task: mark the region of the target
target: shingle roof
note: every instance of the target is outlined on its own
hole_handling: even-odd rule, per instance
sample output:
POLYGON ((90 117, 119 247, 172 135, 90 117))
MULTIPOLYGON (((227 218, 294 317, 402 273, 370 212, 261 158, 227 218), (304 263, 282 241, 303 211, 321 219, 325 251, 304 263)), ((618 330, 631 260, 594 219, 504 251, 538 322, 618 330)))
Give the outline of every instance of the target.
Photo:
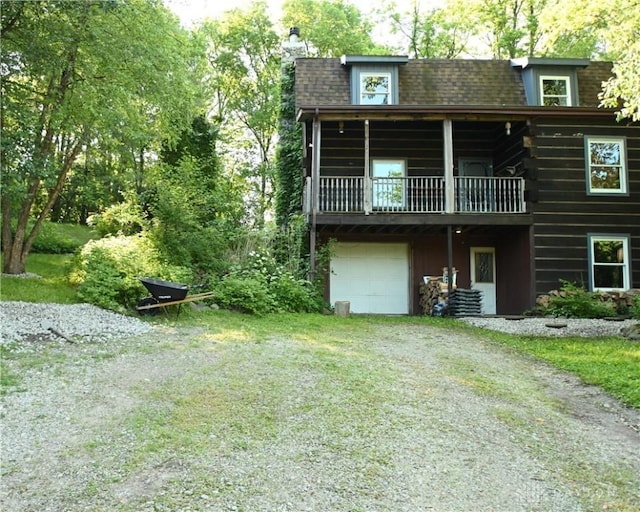
MULTIPOLYGON (((527 103, 519 69, 512 67, 509 61, 479 60, 412 59, 399 67, 399 81, 400 105, 410 106, 464 106, 501 107, 526 107, 527 103)), ((339 59, 302 58, 296 60, 296 107, 338 107, 350 105, 350 67, 341 65, 339 59)), ((578 71, 580 106, 594 107, 599 104, 598 93, 601 89, 601 83, 611 75, 611 63, 593 62, 587 67, 578 71)))

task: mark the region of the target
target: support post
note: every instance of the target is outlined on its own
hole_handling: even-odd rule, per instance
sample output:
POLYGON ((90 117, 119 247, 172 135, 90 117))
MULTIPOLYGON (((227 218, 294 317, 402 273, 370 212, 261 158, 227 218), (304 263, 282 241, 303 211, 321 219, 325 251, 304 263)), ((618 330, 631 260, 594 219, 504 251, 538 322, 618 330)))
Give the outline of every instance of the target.
POLYGON ((320 135, 321 125, 320 120, 316 117, 313 121, 312 146, 311 181, 312 185, 311 198, 312 207, 311 216, 310 239, 309 241, 310 259, 309 277, 312 282, 315 278, 316 256, 316 238, 317 216, 319 207, 320 183, 320 145, 321 139, 320 135))
POLYGON ((364 212, 366 216, 372 211, 372 182, 370 166, 370 150, 369 121, 368 119, 364 121, 364 138, 365 136, 364 145, 364 185, 363 189, 364 197, 364 212))
POLYGON ((455 207, 455 185, 453 169, 453 146, 452 123, 450 119, 443 120, 444 164, 445 203, 445 213, 454 213, 455 207))

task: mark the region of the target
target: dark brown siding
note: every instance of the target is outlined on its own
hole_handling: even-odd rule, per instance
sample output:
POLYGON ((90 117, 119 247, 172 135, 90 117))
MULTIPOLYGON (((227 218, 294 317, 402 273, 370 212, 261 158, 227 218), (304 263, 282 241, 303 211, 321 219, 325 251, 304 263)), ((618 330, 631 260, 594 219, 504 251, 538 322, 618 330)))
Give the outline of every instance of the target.
MULTIPOLYGON (((444 158, 443 126, 441 121, 428 122, 390 121, 371 121, 369 126, 370 146, 370 158, 394 158, 407 159, 408 176, 443 176, 444 158)), ((453 125, 453 143, 455 168, 457 173, 458 160, 465 157, 489 159, 493 161, 495 171, 499 173, 507 166, 519 165, 524 155, 522 138, 525 128, 524 123, 512 123, 511 135, 506 137, 504 122, 467 122, 455 121, 453 125)), ((343 134, 338 121, 323 121, 322 126, 321 147, 321 176, 362 176, 364 172, 364 121, 346 121, 342 123, 343 134)))
POLYGON ((533 145, 531 152, 533 165, 537 171, 538 202, 534 205, 536 293, 540 294, 559 287, 562 280, 588 285, 588 234, 593 233, 630 235, 632 255, 632 287, 640 287, 640 125, 628 126, 603 117, 595 117, 572 124, 562 119, 539 119, 532 124, 533 145), (586 135, 626 137, 629 196, 599 196, 587 194, 584 140, 586 135))

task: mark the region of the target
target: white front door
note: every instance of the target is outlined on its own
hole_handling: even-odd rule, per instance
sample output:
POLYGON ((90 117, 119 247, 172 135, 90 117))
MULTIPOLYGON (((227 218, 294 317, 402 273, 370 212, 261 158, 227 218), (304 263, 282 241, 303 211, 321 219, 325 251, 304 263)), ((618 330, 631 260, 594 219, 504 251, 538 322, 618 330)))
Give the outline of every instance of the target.
POLYGON ((470 257, 470 266, 471 284, 472 288, 482 291, 482 299, 481 314, 496 314, 496 287, 495 248, 491 247, 472 247, 470 257))

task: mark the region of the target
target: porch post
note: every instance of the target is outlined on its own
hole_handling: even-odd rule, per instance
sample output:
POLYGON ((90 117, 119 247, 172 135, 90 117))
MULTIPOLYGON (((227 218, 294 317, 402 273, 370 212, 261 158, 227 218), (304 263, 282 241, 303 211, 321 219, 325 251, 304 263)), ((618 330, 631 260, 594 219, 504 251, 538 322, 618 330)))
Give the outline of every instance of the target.
POLYGON ((316 237, 317 215, 319 209, 320 185, 320 138, 321 123, 317 116, 313 121, 312 146, 311 177, 312 188, 311 199, 311 205, 312 209, 310 235, 310 280, 315 279, 316 253, 316 237))
POLYGON ((453 148, 452 125, 452 121, 449 119, 443 119, 443 126, 444 158, 444 174, 445 196, 445 213, 454 213, 455 205, 455 184, 453 172, 453 148))
POLYGON ((453 235, 453 230, 451 225, 447 225, 447 260, 448 272, 447 287, 448 291, 447 300, 451 299, 451 295, 453 290, 453 235))
POLYGON ((363 177, 364 184, 363 190, 364 196, 364 212, 366 216, 372 211, 372 184, 370 168, 370 150, 369 121, 368 119, 364 121, 364 179, 363 177))

